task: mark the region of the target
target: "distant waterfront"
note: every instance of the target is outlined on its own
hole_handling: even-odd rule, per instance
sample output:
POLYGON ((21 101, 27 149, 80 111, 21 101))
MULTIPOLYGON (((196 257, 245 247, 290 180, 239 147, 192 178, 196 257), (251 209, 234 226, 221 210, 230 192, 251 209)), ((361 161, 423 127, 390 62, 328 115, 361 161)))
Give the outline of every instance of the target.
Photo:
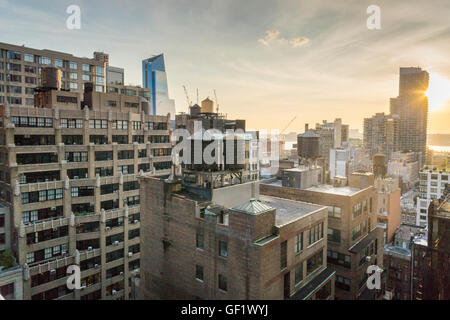
POLYGON ((450 146, 437 146, 429 145, 428 148, 434 151, 441 152, 450 152, 450 146))

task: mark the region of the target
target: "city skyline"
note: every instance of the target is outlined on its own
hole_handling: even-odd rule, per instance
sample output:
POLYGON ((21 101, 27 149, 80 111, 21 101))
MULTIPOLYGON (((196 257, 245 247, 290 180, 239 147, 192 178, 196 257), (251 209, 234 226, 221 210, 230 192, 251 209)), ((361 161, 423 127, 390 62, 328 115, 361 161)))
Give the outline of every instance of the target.
POLYGON ((56 2, 44 9, 29 1, 18 4, 4 0, 0 0, 0 7, 5 14, 0 23, 4 33, 1 41, 43 49, 72 52, 77 56, 91 56, 93 51, 104 51, 111 55, 111 65, 126 68, 125 83, 142 85, 140 61, 154 54, 165 53, 170 97, 176 100, 177 112, 187 112, 187 104, 182 85, 186 85, 193 101, 199 88, 200 98, 213 97, 213 89, 217 90, 221 111, 232 116, 248 119, 249 128, 272 128, 283 129, 292 117, 299 116, 288 131, 301 132, 305 122, 313 123, 339 117, 352 128, 362 129, 362 119, 378 112, 389 112, 389 99, 398 95, 398 71, 400 67, 419 66, 430 72, 430 108, 428 133, 449 133, 450 103, 448 99, 450 71, 445 55, 450 48, 450 23, 444 9, 450 6, 444 1, 437 1, 433 7, 425 1, 417 1, 406 9, 400 4, 378 1, 381 11, 381 30, 368 30, 366 26, 366 8, 372 3, 351 1, 335 4, 314 1, 269 3, 263 8, 252 1, 241 4, 237 2, 184 1, 144 4, 127 7, 117 1, 91 3, 86 1, 56 2), (81 31, 65 29, 66 8, 72 4, 80 5, 82 17, 81 31), (275 108, 278 117, 273 116, 275 108))

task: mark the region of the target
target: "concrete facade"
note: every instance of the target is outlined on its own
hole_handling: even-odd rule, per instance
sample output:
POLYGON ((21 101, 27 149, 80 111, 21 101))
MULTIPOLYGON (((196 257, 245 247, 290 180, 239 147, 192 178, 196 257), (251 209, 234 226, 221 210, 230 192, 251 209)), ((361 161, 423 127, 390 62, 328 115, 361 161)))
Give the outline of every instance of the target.
POLYGON ((0 184, 2 201, 10 205, 11 221, 9 233, 11 248, 18 262, 24 269, 24 299, 128 299, 130 295, 129 281, 139 276, 140 246, 140 201, 137 175, 165 175, 170 173, 171 162, 170 119, 166 116, 152 116, 145 112, 145 104, 139 96, 92 92, 83 94, 84 111, 79 99, 76 103, 58 97, 77 97, 77 93, 52 90, 37 93, 36 100, 46 102, 34 108, 13 106, 0 107, 0 116, 2 123, 0 130, 0 184), (81 268, 82 290, 71 291, 66 288, 67 266, 77 263, 81 268), (116 101, 116 106, 107 105, 107 101, 116 101))

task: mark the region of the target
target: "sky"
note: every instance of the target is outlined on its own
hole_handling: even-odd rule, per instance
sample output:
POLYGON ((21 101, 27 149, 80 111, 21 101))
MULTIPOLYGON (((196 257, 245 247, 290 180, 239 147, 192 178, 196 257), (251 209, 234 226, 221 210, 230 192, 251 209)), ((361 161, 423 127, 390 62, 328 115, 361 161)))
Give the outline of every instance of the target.
POLYGON ((285 132, 303 132, 304 125, 340 118, 352 128, 362 130, 363 119, 379 112, 389 113, 389 98, 398 96, 398 73, 400 67, 419 66, 430 72, 432 93, 430 97, 429 133, 450 133, 450 4, 449 0, 327 0, 164 0, 94 1, 76 0, 30 1, 0 0, 0 41, 41 49, 48 49, 72 53, 77 56, 92 57, 93 51, 103 51, 110 54, 110 65, 125 68, 125 80, 127 84, 142 85, 141 60, 164 52, 169 85, 169 94, 176 102, 177 112, 186 112, 188 108, 183 85, 188 88, 191 100, 196 101, 196 90, 199 89, 200 99, 213 96, 216 89, 221 111, 231 118, 246 119, 248 129, 284 129, 293 118, 298 117, 285 132), (81 30, 66 29, 67 8, 70 4, 81 7, 81 30), (381 10, 381 30, 368 30, 366 23, 369 16, 366 11, 370 5, 378 5, 381 10))

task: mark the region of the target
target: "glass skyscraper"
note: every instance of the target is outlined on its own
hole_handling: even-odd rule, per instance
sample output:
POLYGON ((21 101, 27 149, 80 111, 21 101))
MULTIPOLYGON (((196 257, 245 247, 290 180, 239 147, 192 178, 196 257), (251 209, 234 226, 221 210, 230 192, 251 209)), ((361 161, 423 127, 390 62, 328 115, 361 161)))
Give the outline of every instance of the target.
POLYGON ((175 101, 169 98, 168 90, 167 77, 165 68, 164 55, 162 54, 141 61, 142 65, 143 87, 151 90, 151 115, 164 115, 171 114, 171 119, 175 119, 175 101))

